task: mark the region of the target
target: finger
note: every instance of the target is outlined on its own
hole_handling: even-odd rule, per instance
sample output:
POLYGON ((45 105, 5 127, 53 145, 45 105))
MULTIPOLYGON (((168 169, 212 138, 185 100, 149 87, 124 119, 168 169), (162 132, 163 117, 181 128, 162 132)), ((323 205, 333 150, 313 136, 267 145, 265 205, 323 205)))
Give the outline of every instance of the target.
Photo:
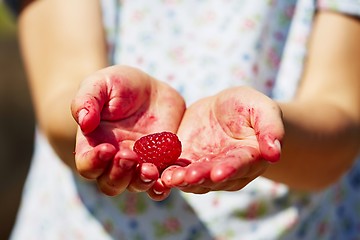
POLYGON ((71 112, 74 118, 79 125, 84 134, 86 134, 92 131, 99 125, 100 121, 100 115, 104 104, 108 101, 108 97, 106 84, 101 78, 100 74, 96 74, 93 76, 89 77, 83 81, 83 83, 74 99, 72 100, 71 107, 71 112))
POLYGON ((270 162, 276 162, 280 159, 281 149, 281 142, 283 138, 284 134, 284 128, 282 120, 282 115, 280 109, 274 104, 272 108, 264 108, 260 110, 262 111, 253 112, 253 120, 254 118, 253 126, 256 133, 257 138, 262 158, 270 162))
POLYGON ((78 151, 75 152, 75 159, 76 167, 80 175, 88 179, 95 179, 99 177, 104 171, 107 166, 113 158, 117 150, 113 145, 106 143, 100 144, 94 147, 82 152, 78 151))
POLYGON ((101 70, 86 78, 82 83, 77 94, 73 100, 71 106, 71 111, 74 118, 80 126, 82 131, 86 134, 94 130, 98 125, 101 119, 104 120, 119 120, 127 117, 134 113, 149 98, 151 85, 151 81, 144 81, 149 79, 148 75, 135 68, 127 67, 119 65, 115 65, 101 70))
POLYGON ((198 185, 210 177, 211 170, 215 163, 208 161, 200 161, 192 163, 185 167, 177 166, 172 166, 166 169, 163 173, 161 178, 166 186, 173 187, 182 187, 190 185, 198 185))
POLYGON ((197 184, 201 184, 204 180, 209 178, 211 170, 212 163, 208 162, 196 162, 186 166, 188 167, 174 166, 168 168, 163 172, 162 177, 164 184, 169 187, 182 187, 197 184))
POLYGON ((237 135, 242 136, 242 131, 245 129, 240 126, 246 126, 248 120, 249 122, 249 127, 254 129, 261 153, 263 158, 270 162, 274 162, 279 161, 281 149, 281 144, 284 134, 284 128, 282 120, 282 115, 280 107, 271 99, 265 95, 251 88, 245 87, 239 87, 236 91, 226 90, 220 94, 217 103, 217 117, 221 119, 221 116, 226 116, 231 118, 231 116, 239 116, 230 113, 233 112, 238 113, 240 117, 245 117, 240 122, 238 118, 236 121, 230 121, 231 124, 227 123, 226 127, 231 127, 233 137, 237 138, 237 135), (223 107, 227 105, 227 109, 223 107))
POLYGON ((148 196, 152 199, 156 201, 161 201, 167 198, 169 195, 171 191, 171 188, 166 187, 162 181, 160 180, 162 179, 158 179, 151 188, 147 192, 148 196))
POLYGON ((136 176, 134 177, 132 181, 128 187, 128 190, 134 192, 143 192, 149 190, 150 188, 159 177, 159 173, 157 168, 154 164, 150 163, 142 163, 144 164, 140 164, 137 170, 136 176))
POLYGON ((185 172, 183 168, 179 166, 170 166, 163 171, 161 175, 161 179, 164 185, 170 188, 173 187, 181 185, 181 184, 183 181, 184 176, 183 176, 185 172), (174 173, 177 168, 182 171, 178 171, 178 173, 182 173, 175 179, 173 179, 173 177, 174 173))
POLYGON ((97 181, 100 189, 103 193, 110 196, 114 196, 124 192, 130 183, 132 178, 134 174, 137 163, 136 161, 125 159, 119 159, 117 155, 114 159, 112 166, 108 167, 106 172, 99 177, 97 181))
POLYGON ((200 162, 196 162, 189 165, 185 168, 186 170, 184 181, 186 183, 192 185, 196 184, 200 184, 207 179, 209 179, 213 166, 214 168, 215 163, 212 161, 206 162, 208 161, 198 161, 200 162))
POLYGON ((171 167, 173 168, 169 168, 162 173, 162 177, 161 178, 166 186, 171 187, 177 187, 185 185, 188 185, 184 181, 186 171, 184 168, 180 167, 171 167))
POLYGON ((231 178, 242 178, 247 176, 252 165, 256 165, 259 160, 259 151, 252 147, 239 147, 227 152, 226 156, 220 156, 220 159, 216 161, 216 165, 211 169, 210 179, 214 182, 222 182, 226 181, 231 178))

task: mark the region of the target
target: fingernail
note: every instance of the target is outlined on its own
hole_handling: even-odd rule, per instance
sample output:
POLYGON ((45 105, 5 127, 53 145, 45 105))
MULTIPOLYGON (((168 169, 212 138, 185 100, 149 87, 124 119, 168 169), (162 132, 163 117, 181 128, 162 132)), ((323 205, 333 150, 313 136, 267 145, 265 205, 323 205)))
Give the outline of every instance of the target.
POLYGON ((279 151, 281 151, 281 144, 279 140, 277 139, 275 139, 274 143, 273 141, 274 147, 275 148, 279 151))
POLYGON ((158 195, 162 195, 164 192, 163 191, 159 191, 155 189, 153 189, 153 192, 158 195))
POLYGON ((136 160, 138 157, 136 153, 130 149, 124 148, 119 151, 117 155, 121 158, 124 159, 136 160))
POLYGON ((279 152, 281 151, 281 145, 279 140, 278 139, 272 140, 269 136, 267 140, 267 144, 270 150, 271 149, 272 149, 279 152))
POLYGON ((85 117, 88 113, 89 111, 86 109, 81 109, 78 114, 78 120, 80 125, 83 125, 83 122, 85 117))
POLYGON ((135 161, 124 159, 120 159, 119 162, 119 166, 125 170, 129 170, 136 166, 137 162, 135 161))
POLYGON ((145 183, 149 183, 153 181, 154 180, 146 178, 143 174, 140 174, 140 179, 145 183))
POLYGON ((172 172, 166 171, 165 170, 162 174, 161 179, 168 184, 170 184, 170 183, 172 179, 172 172))
POLYGON ((279 140, 273 138, 268 135, 267 134, 264 138, 265 141, 269 148, 269 149, 273 149, 279 151, 281 150, 281 145, 279 140))
POLYGON ((201 184, 205 182, 205 179, 203 178, 199 180, 196 184, 201 184))
POLYGON ((185 182, 184 182, 180 184, 179 183, 178 187, 187 187, 189 184, 185 182))
POLYGON ((272 142, 269 141, 268 144, 269 148, 272 149, 271 154, 268 158, 268 162, 273 163, 275 163, 280 160, 281 150, 281 144, 279 140, 277 139, 276 139, 272 142))

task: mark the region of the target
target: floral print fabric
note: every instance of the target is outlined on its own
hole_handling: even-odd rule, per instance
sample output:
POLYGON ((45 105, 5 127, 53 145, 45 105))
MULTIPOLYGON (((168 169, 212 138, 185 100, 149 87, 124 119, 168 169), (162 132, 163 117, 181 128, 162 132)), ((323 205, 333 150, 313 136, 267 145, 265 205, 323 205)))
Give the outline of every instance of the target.
MULTIPOLYGON (((197 239, 358 239, 360 230, 360 162, 355 162, 354 167, 337 183, 322 192, 314 195, 290 191, 285 185, 259 177, 239 192, 214 192, 202 195, 187 194, 174 190, 168 200, 156 203, 143 194, 125 193, 119 196, 110 198, 101 194, 93 183, 83 181, 63 165, 50 148, 48 143, 38 130, 33 164, 25 188, 22 205, 12 239, 197 239)), ((306 54, 306 46, 316 8, 330 9, 350 14, 360 14, 360 5, 359 1, 325 0, 316 2, 309 0, 266 0, 262 1, 238 0, 155 0, 151 1, 137 0, 103 0, 102 5, 110 59, 113 64, 123 64, 135 66, 176 88, 184 97, 189 105, 198 99, 232 86, 248 85, 256 88, 274 99, 285 100, 291 99, 295 93, 303 68, 303 61, 306 54)))

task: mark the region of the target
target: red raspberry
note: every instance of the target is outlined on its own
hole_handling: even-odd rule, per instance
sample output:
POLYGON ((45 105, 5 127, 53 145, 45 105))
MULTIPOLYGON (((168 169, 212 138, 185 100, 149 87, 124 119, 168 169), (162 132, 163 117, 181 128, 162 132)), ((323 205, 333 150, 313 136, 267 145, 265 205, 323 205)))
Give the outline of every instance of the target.
POLYGON ((160 133, 156 133, 144 136, 137 140, 134 145, 133 150, 135 151, 142 162, 152 163, 157 166, 160 172, 167 167, 172 164, 178 159, 180 155, 182 150, 182 146, 176 134, 169 132, 162 132, 160 133))

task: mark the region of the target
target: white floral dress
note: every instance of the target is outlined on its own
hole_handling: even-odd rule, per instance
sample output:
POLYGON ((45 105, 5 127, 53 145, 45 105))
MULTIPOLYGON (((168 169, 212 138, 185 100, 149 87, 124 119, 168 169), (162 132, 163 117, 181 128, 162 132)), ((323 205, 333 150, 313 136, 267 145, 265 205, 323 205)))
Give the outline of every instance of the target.
MULTIPOLYGON (((125 193, 116 197, 108 197, 101 194, 93 183, 85 182, 72 172, 58 159, 41 133, 37 131, 35 149, 32 166, 28 177, 18 218, 11 240, 24 239, 97 239, 237 239, 360 239, 360 162, 356 160, 354 165, 340 181, 322 192, 315 194, 293 192, 284 185, 259 177, 242 190, 235 192, 214 192, 202 195, 186 194, 175 190, 166 201, 154 202, 144 194, 125 193)), ((103 0, 102 4, 110 58, 112 62, 135 66, 170 84, 184 96, 188 105, 200 98, 213 94, 225 88, 240 85, 249 85, 263 92, 274 99, 285 100, 291 99, 296 91, 306 53, 306 46, 316 8, 331 10, 353 15, 360 15, 360 2, 356 0, 324 0, 320 1, 302 0, 265 0, 261 1, 239 0, 103 0)))

